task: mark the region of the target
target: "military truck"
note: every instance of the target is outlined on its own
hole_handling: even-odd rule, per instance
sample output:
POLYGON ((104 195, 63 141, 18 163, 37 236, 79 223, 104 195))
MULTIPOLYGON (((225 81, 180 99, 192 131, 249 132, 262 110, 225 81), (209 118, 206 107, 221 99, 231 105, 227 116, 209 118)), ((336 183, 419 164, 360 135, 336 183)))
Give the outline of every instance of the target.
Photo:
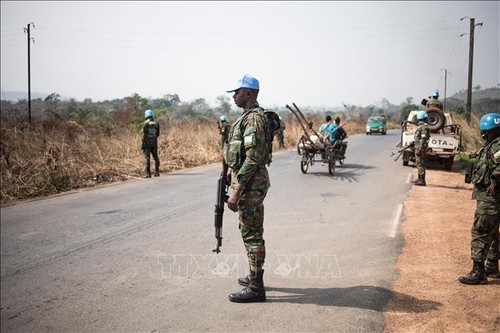
MULTIPOLYGON (((460 126, 454 123, 451 113, 446 113, 435 107, 431 107, 426 110, 428 117, 428 123, 430 131, 430 137, 427 154, 427 160, 432 161, 436 161, 443 165, 446 170, 451 170, 454 162, 454 158, 459 152, 463 150, 462 143, 462 134, 460 126)), ((414 141, 414 136, 418 121, 416 117, 419 110, 409 112, 408 119, 401 124, 401 140, 397 147, 402 148, 406 147, 414 141)), ((405 149, 402 155, 403 165, 408 166, 410 162, 415 163, 414 149, 405 149)))

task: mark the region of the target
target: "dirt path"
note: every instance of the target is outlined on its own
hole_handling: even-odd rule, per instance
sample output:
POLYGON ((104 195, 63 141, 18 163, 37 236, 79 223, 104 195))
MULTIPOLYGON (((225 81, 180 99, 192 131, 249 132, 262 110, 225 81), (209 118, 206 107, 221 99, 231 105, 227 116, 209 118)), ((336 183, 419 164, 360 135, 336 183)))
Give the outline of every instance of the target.
MULTIPOLYGON (((405 218, 401 226, 405 242, 404 250, 397 263, 397 268, 400 275, 394 285, 395 296, 386 309, 386 325, 385 332, 500 332, 500 279, 489 279, 489 284, 480 286, 468 286, 460 284, 457 279, 471 270, 470 249, 470 230, 476 203, 471 198, 472 185, 464 183, 462 174, 457 171, 449 172, 433 169, 427 171, 427 187, 413 187, 405 204, 404 212, 405 218), (404 313, 397 309, 405 309, 404 313)), ((416 179, 416 169, 413 175, 416 179)))

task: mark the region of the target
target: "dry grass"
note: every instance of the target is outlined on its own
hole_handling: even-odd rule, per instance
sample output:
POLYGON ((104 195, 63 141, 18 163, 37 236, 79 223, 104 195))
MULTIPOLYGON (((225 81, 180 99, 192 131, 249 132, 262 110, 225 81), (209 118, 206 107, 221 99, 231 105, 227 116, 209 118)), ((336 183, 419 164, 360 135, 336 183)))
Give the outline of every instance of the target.
MULTIPOLYGON (((2 205, 24 199, 40 197, 74 189, 96 186, 101 183, 120 181, 142 176, 144 167, 144 158, 140 148, 141 134, 129 128, 116 128, 102 127, 98 120, 83 122, 67 121, 58 119, 33 124, 31 130, 19 122, 3 120, 1 126, 1 180, 0 197, 2 205)), ((213 121, 198 118, 179 122, 161 123, 161 133, 159 141, 160 172, 165 173, 186 168, 220 162, 219 136, 217 127, 213 121)), ((296 146, 298 138, 303 135, 303 131, 296 119, 287 116, 284 137, 286 147, 291 148, 296 146)), ((464 135, 464 143, 469 147, 481 147, 482 141, 476 130, 478 120, 473 118, 473 128, 460 119, 464 135)), ((365 132, 365 121, 348 120, 344 127, 350 135, 365 132)), ((308 116, 313 123, 313 128, 317 130, 323 121, 323 115, 313 114, 308 116)), ((389 128, 399 128, 398 124, 389 124, 389 128)), ((275 139, 274 149, 278 151, 278 145, 275 139)))
POLYGON ((461 127, 462 133, 462 144, 467 154, 472 153, 479 148, 483 146, 484 142, 480 134, 479 129, 479 122, 480 118, 476 115, 474 113, 471 117, 471 121, 469 126, 464 116, 455 116, 454 121, 461 127))
MULTIPOLYGON (((24 126, 2 120, 1 133, 1 186, 0 193, 2 205, 19 200, 38 197, 84 187, 94 186, 100 183, 119 181, 141 176, 144 166, 144 158, 140 148, 141 134, 126 128, 117 130, 111 135, 106 135, 101 132, 98 126, 88 123, 81 124, 74 121, 63 121, 59 120, 34 124, 30 130, 24 126)), ((182 123, 172 123, 163 127, 159 142, 160 172, 166 172, 215 162, 220 159, 218 129, 212 128, 201 120, 182 123)))

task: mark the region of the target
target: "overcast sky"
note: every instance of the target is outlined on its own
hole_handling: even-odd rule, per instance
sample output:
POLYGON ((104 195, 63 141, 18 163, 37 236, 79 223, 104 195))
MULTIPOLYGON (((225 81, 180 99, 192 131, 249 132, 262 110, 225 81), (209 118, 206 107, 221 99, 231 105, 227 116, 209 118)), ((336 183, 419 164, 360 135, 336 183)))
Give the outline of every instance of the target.
POLYGON ((55 93, 81 100, 89 98, 95 101, 127 97, 134 93, 150 98, 159 98, 167 94, 178 94, 182 102, 203 98, 211 105, 215 105, 216 97, 221 95, 232 96, 226 92, 245 72, 259 79, 261 86, 259 101, 263 107, 283 106, 294 102, 300 106, 337 106, 343 103, 361 106, 379 103, 384 98, 397 105, 410 96, 419 101, 438 88, 444 97, 445 75, 447 71, 447 96, 467 88, 470 18, 484 25, 475 27, 474 67, 473 86, 496 87, 500 82, 500 10, 499 1, 490 1, 340 2, 284 2, 209 2, 151 2, 1 1, 1 91, 27 91, 27 34, 23 31, 31 21, 35 24, 31 28, 31 92, 55 93))

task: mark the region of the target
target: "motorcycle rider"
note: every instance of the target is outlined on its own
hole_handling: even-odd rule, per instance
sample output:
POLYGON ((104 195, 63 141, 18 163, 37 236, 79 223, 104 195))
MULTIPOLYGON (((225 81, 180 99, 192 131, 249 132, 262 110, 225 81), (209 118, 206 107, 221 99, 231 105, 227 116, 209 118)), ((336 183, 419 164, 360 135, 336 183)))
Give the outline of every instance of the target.
POLYGON ((340 126, 340 118, 337 116, 335 119, 335 123, 337 127, 336 134, 336 140, 339 140, 340 148, 340 154, 339 159, 345 159, 345 154, 347 147, 347 143, 342 140, 346 139, 348 137, 346 132, 342 126, 340 126))

